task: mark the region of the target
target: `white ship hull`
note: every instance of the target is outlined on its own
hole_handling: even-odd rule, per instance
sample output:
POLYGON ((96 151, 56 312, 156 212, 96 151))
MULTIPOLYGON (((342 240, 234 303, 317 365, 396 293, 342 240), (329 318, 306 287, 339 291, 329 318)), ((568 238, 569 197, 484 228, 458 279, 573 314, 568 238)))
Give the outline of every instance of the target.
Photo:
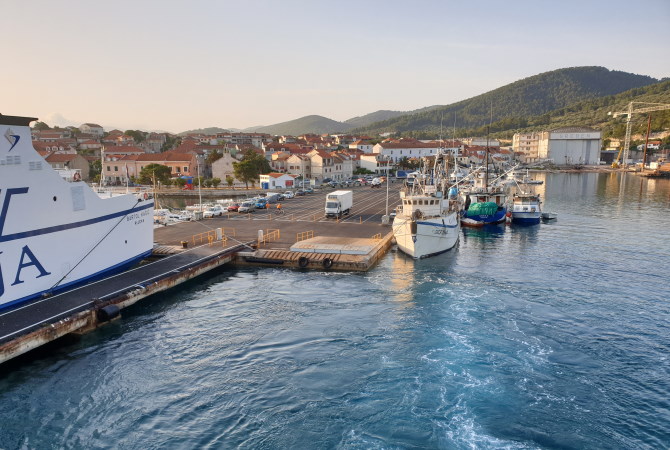
POLYGON ((84 182, 69 182, 62 179, 32 147, 29 126, 9 124, 8 116, 0 117, 0 309, 46 294, 62 291, 90 280, 122 270, 150 254, 153 244, 153 198, 128 194, 102 199, 84 182))
POLYGON ((399 249, 406 254, 414 258, 423 258, 445 252, 454 247, 458 241, 460 232, 460 222, 458 212, 452 212, 446 215, 428 218, 423 218, 413 221, 412 217, 402 214, 396 216, 393 223, 394 236, 399 249))

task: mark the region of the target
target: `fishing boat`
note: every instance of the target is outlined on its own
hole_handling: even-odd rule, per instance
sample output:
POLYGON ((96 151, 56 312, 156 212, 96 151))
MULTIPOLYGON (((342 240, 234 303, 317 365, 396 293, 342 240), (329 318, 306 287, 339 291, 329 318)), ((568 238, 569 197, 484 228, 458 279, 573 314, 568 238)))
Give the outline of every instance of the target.
POLYGON ((393 233, 399 249, 406 254, 416 259, 428 257, 448 251, 455 246, 458 241, 460 232, 460 222, 459 218, 460 204, 457 193, 457 188, 448 186, 448 159, 446 154, 441 152, 433 158, 432 168, 428 168, 428 159, 422 158, 422 172, 412 175, 411 183, 407 183, 400 193, 401 204, 398 208, 393 223, 393 233))
POLYGON ((537 194, 520 192, 512 195, 511 216, 511 221, 515 224, 539 224, 542 215, 540 194, 537 194))
POLYGON ((530 177, 529 172, 527 169, 525 174, 522 178, 517 180, 517 183, 522 184, 535 185, 539 185, 543 184, 543 180, 536 180, 530 177))
POLYGON ((507 196, 505 192, 505 187, 500 180, 507 174, 503 174, 494 179, 489 178, 490 173, 488 169, 488 148, 487 146, 486 158, 484 167, 479 170, 473 186, 462 191, 463 199, 463 209, 461 213, 461 222, 463 226, 474 227, 480 227, 486 225, 505 223, 507 213, 506 202, 507 196))
POLYGON ((127 269, 150 254, 153 246, 153 218, 154 200, 150 192, 100 196, 77 176, 65 180, 36 152, 31 143, 31 131, 29 124, 36 118, 0 115, 0 309, 42 296, 48 296, 127 269))

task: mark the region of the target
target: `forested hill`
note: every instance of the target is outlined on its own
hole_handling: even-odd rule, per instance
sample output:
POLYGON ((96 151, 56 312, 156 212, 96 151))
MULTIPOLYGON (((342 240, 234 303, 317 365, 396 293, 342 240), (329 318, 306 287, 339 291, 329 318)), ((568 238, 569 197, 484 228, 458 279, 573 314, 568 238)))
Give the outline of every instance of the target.
POLYGON ((548 72, 526 78, 478 96, 451 105, 434 107, 372 124, 352 130, 353 133, 375 134, 386 132, 427 132, 433 134, 439 132, 441 120, 452 126, 455 119, 457 128, 475 128, 489 123, 492 112, 494 122, 505 118, 539 116, 583 100, 607 96, 659 82, 652 77, 617 71, 612 71, 602 67, 573 67, 548 72))
POLYGON ((345 123, 336 121, 322 116, 315 115, 311 115, 290 121, 268 126, 256 127, 252 129, 245 129, 245 131, 253 131, 261 133, 266 133, 276 135, 292 135, 296 136, 306 133, 316 133, 314 134, 341 132, 345 132, 353 127, 345 123))

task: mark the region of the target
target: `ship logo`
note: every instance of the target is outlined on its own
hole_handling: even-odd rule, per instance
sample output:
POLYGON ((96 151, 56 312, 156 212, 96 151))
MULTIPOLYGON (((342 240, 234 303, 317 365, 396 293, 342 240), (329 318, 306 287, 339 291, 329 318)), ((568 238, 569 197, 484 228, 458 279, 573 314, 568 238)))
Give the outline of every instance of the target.
POLYGON ((11 145, 10 149, 7 151, 11 151, 18 143, 21 137, 13 132, 11 129, 8 129, 4 136, 5 136, 11 145))

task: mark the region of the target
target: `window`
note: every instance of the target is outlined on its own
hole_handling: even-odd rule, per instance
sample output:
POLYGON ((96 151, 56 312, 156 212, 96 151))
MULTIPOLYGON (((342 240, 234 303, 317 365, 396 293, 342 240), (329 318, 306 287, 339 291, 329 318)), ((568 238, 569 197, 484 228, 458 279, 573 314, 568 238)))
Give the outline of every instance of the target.
POLYGON ((114 166, 114 171, 117 172, 118 170, 118 166, 114 166))
POLYGON ((184 167, 183 172, 188 172, 188 167, 184 167))
POLYGON ((111 170, 110 165, 109 167, 108 165, 106 169, 109 173, 111 170))

